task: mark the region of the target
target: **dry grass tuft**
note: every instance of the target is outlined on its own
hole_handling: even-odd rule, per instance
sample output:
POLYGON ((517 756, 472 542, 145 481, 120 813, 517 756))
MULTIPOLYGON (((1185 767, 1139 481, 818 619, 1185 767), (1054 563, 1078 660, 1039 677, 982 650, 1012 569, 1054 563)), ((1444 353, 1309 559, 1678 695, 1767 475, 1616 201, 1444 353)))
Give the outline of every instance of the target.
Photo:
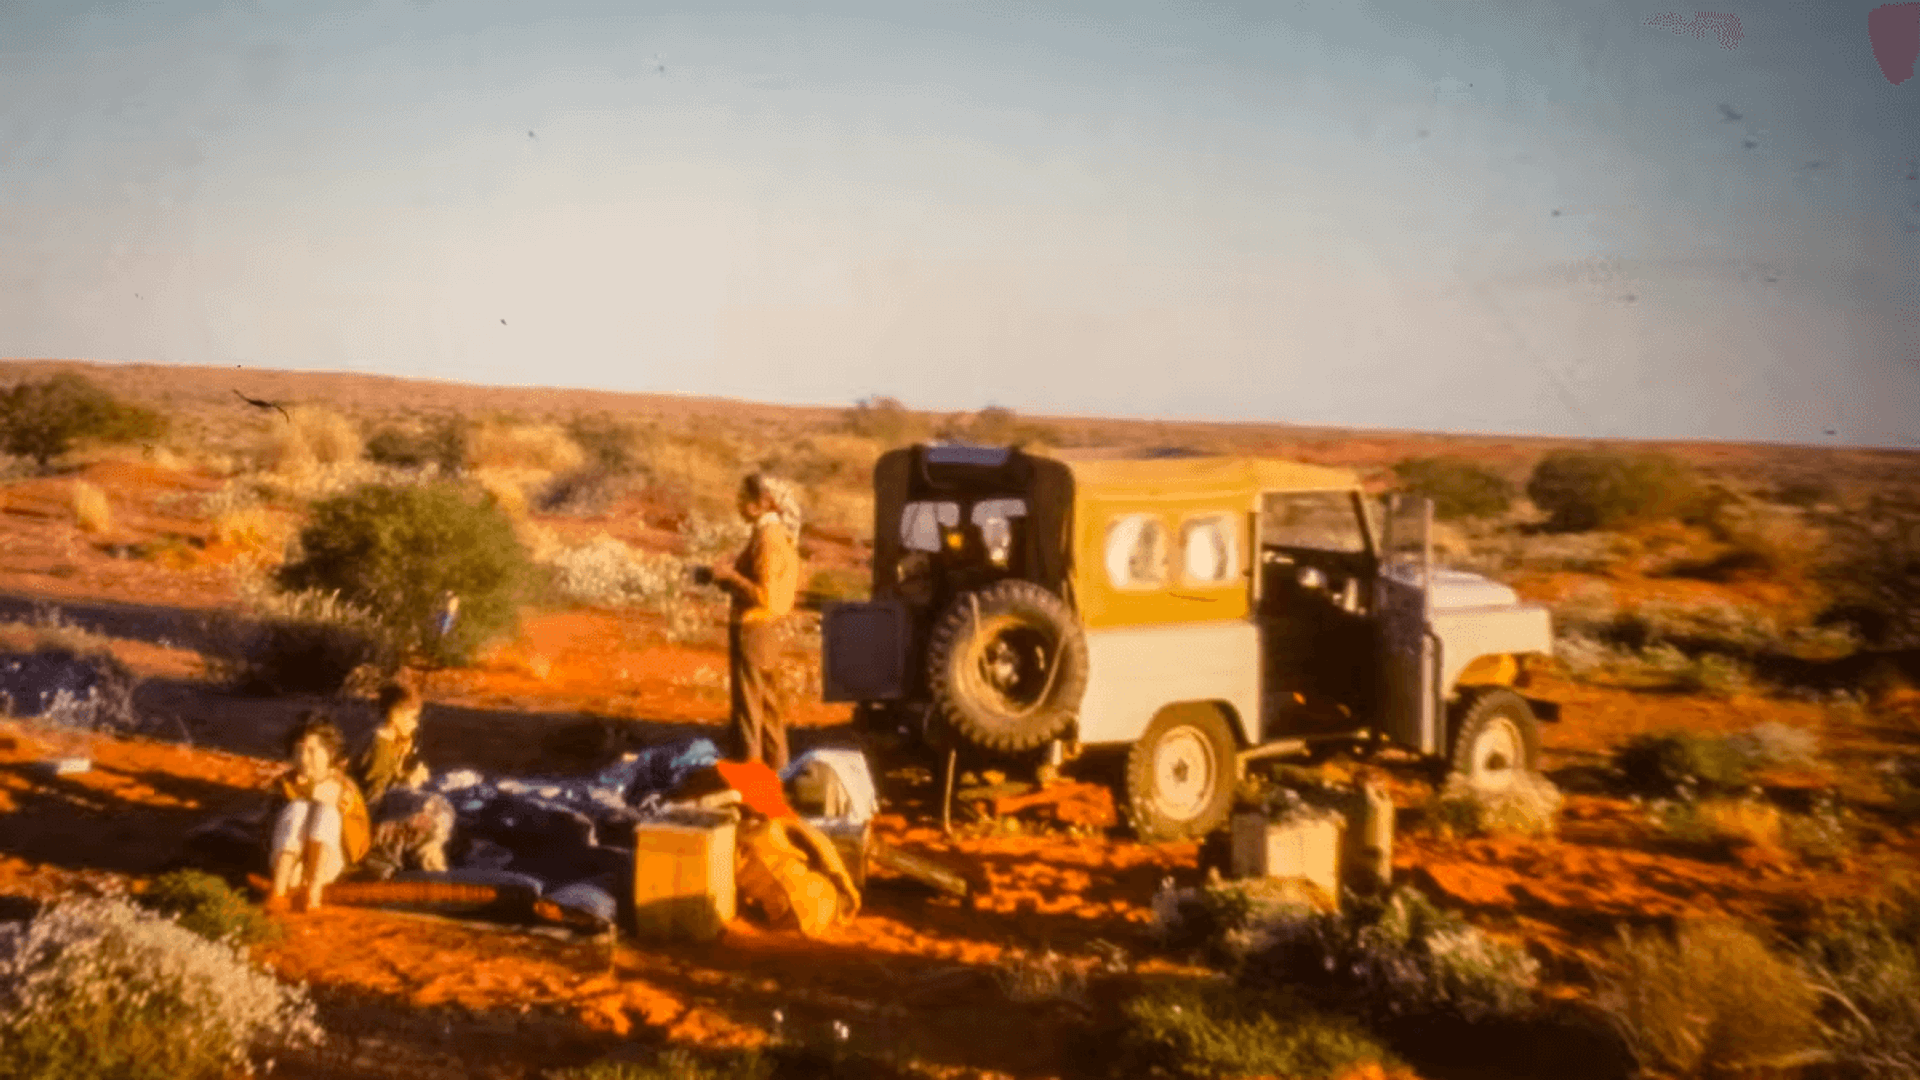
POLYGON ((325 408, 312 406, 296 406, 289 410, 287 419, 274 427, 260 458, 262 467, 271 472, 285 476, 300 476, 321 468, 347 466, 360 462, 365 447, 356 427, 348 418, 325 408))
POLYGON ((1671 939, 1622 933, 1596 974, 1596 1000, 1644 1068, 1675 1076, 1730 1075, 1805 1055, 1817 1045, 1816 992, 1797 965, 1770 952, 1763 942, 1739 926, 1720 921, 1683 924, 1671 939))
POLYGON ((112 527, 113 517, 111 505, 106 495, 99 487, 82 480, 75 480, 71 488, 71 507, 76 523, 83 531, 94 534, 104 533, 112 527))
POLYGON ((465 449, 466 467, 477 472, 487 470, 522 470, 544 474, 543 478, 577 469, 586 464, 587 455, 562 426, 555 424, 528 424, 496 419, 477 423, 469 432, 465 449))
POLYGON ((526 492, 526 484, 533 479, 528 470, 503 467, 490 467, 477 470, 471 474, 473 481, 498 503, 502 511, 515 521, 525 520, 529 511, 529 502, 526 492))
POLYGON ((240 557, 266 561, 277 561, 284 553, 293 532, 291 522, 257 504, 217 512, 211 520, 210 539, 215 544, 236 551, 240 557))

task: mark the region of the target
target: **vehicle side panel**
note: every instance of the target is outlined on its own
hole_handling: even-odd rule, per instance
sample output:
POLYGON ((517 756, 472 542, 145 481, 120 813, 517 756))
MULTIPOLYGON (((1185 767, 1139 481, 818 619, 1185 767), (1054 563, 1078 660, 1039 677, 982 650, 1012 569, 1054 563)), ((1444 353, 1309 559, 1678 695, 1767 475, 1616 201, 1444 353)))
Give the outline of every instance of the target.
POLYGON ((1162 706, 1183 701, 1220 701, 1232 710, 1242 743, 1250 743, 1259 717, 1260 672, 1259 631, 1254 622, 1235 621, 1087 630, 1090 680, 1080 711, 1079 738, 1085 744, 1126 743, 1137 740, 1162 706))
POLYGON ((1540 604, 1435 610, 1430 617, 1432 629, 1441 641, 1440 685, 1449 693, 1468 666, 1482 657, 1501 654, 1551 654, 1553 645, 1550 611, 1540 604))

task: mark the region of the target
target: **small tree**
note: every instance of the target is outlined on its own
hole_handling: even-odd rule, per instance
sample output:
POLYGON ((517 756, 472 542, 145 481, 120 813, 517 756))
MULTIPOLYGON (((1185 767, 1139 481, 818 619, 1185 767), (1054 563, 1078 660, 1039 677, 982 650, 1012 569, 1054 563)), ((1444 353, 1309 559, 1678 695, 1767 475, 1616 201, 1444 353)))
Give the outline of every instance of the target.
POLYGON ((929 425, 924 417, 910 410, 898 399, 882 396, 875 396, 860 401, 843 415, 843 425, 848 433, 874 439, 888 446, 906 445, 923 438, 928 434, 929 425))
POLYGON ((368 485, 317 504, 299 538, 300 555, 280 570, 279 581, 285 588, 337 591, 343 600, 379 614, 398 653, 444 663, 464 663, 486 640, 513 627, 530 574, 530 561, 507 514, 490 498, 478 497, 462 486, 446 482, 416 486, 368 485), (457 618, 442 632, 448 594, 458 598, 457 618))
POLYGON ((1623 528, 1686 515, 1698 508, 1703 493, 1697 479, 1687 465, 1668 455, 1656 453, 1629 454, 1610 450, 1562 450, 1549 453, 1536 466, 1526 488, 1529 498, 1550 516, 1550 526, 1565 532, 1623 528))
POLYGON ((1449 457, 1407 458, 1392 467, 1403 490, 1431 499, 1435 516, 1442 520, 1495 516, 1507 511, 1515 494, 1515 486, 1503 477, 1467 460, 1449 457))
POLYGON ((78 373, 61 372, 41 381, 16 384, 0 395, 0 447, 10 454, 32 457, 42 469, 82 439, 122 442, 154 439, 166 434, 167 418, 149 409, 120 402, 102 388, 78 373))

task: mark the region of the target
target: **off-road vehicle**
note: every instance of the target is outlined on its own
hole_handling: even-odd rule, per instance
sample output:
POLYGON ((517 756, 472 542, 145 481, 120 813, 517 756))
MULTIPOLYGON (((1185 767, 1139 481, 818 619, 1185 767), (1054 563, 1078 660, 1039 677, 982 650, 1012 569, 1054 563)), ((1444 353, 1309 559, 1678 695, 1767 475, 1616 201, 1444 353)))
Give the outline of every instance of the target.
POLYGON ((1137 833, 1150 839, 1200 835, 1225 820, 1243 761, 1338 739, 1398 746, 1445 760, 1477 784, 1497 787, 1538 762, 1537 717, 1552 718, 1553 708, 1521 696, 1529 659, 1550 653, 1549 612, 1484 577, 1431 567, 1430 506, 1423 499, 1374 504, 1348 471, 1286 461, 1181 455, 1038 454, 1005 448, 921 444, 886 453, 874 467, 875 523, 871 600, 829 606, 824 615, 823 684, 827 700, 856 703, 857 723, 932 746, 1059 764, 1087 749, 1126 748, 1122 796, 1137 833))

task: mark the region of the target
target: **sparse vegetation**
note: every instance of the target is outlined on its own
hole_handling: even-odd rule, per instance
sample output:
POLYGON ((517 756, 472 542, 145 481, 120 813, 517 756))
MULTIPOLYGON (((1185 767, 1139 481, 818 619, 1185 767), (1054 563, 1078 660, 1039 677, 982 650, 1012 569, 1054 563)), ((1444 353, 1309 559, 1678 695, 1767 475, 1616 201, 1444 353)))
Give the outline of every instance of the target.
POLYGON ((176 920, 180 926, 210 940, 249 946, 274 940, 280 935, 280 927, 221 878, 201 871, 177 870, 160 875, 138 899, 142 905, 176 920))
POLYGON ((467 422, 461 417, 445 417, 414 427, 386 427, 376 431, 366 444, 367 457, 376 463, 401 468, 416 469, 432 466, 440 475, 451 476, 459 472, 467 458, 467 422))
POLYGON ((165 417, 153 410, 122 402, 83 375, 63 371, 41 381, 17 383, 0 393, 0 448, 7 453, 31 458, 42 470, 81 441, 122 442, 151 441, 165 436, 168 425, 165 417))
POLYGON ((1667 732, 1640 734, 1616 750, 1613 763, 1629 789, 1646 795, 1667 796, 1682 793, 1733 793, 1745 790, 1750 783, 1751 763, 1740 747, 1725 738, 1687 732, 1667 732))
POLYGON ((1304 1080, 1333 1076, 1351 1067, 1370 1062, 1393 1063, 1393 1057, 1354 1019, 1314 1009, 1295 994, 1280 989, 1252 990, 1221 979, 1178 978, 1155 981, 1123 1003, 1116 1075, 1204 1079, 1232 1076, 1282 1076, 1304 1080))
POLYGON ((482 644, 516 623, 517 605, 529 579, 530 563, 507 514, 456 485, 441 482, 409 487, 366 486, 317 504, 299 538, 299 557, 282 567, 277 578, 285 589, 336 592, 342 601, 375 613, 399 652, 441 663, 464 663, 482 644), (448 596, 458 597, 460 607, 447 633, 439 625, 448 596))
POLYGON ((324 407, 299 405, 289 409, 286 420, 276 419, 262 456, 262 464, 268 471, 288 477, 301 477, 319 469, 349 466, 363 459, 364 445, 357 428, 347 417, 324 407))
POLYGON ((904 445, 926 438, 931 432, 931 425, 925 417, 910 410, 900 401, 892 397, 876 396, 861 400, 843 414, 843 426, 849 434, 871 439, 888 448, 904 445))
POLYGON ((210 650, 206 657, 210 670, 243 692, 259 694, 334 694, 346 687, 354 674, 366 666, 385 671, 397 667, 403 643, 397 640, 392 625, 365 608, 342 600, 338 591, 303 590, 284 592, 257 589, 247 594, 244 614, 218 614, 208 618, 210 650))
POLYGON ((272 976, 251 967, 239 946, 210 941, 166 918, 115 898, 66 900, 25 923, 0 924, 0 1075, 43 1078, 115 1077, 133 1080, 220 1079, 275 1051, 314 1043, 322 1036, 305 993, 278 984, 272 976))
POLYGON ((1435 829, 1443 834, 1466 836, 1495 835, 1550 836, 1555 830, 1563 798, 1557 787, 1545 777, 1535 773, 1521 772, 1510 786, 1496 790, 1475 787, 1457 775, 1453 776, 1427 807, 1428 818, 1435 829))
POLYGON ((1819 997, 1820 1027, 1834 1060, 1830 1075, 1910 1080, 1920 1076, 1920 893, 1909 883, 1881 902, 1846 908, 1810 934, 1800 950, 1819 997))
POLYGON ((1814 989, 1798 965, 1774 953, 1748 930, 1725 922, 1692 922, 1681 925, 1672 937, 1623 932, 1596 973, 1596 999, 1643 1068, 1677 1076, 1730 1075, 1798 1058, 1819 1047, 1814 989))
POLYGON ((1697 509, 1701 498, 1700 484, 1686 465, 1668 455, 1607 450, 1562 450, 1549 453, 1536 465, 1525 491, 1532 502, 1549 516, 1550 527, 1564 531, 1610 530, 1683 516, 1697 509))
POLYGON ((1517 492, 1515 486, 1504 477, 1470 461, 1449 457, 1406 458, 1392 467, 1402 490, 1431 499, 1435 517, 1444 521, 1498 516, 1508 511, 1517 492))

